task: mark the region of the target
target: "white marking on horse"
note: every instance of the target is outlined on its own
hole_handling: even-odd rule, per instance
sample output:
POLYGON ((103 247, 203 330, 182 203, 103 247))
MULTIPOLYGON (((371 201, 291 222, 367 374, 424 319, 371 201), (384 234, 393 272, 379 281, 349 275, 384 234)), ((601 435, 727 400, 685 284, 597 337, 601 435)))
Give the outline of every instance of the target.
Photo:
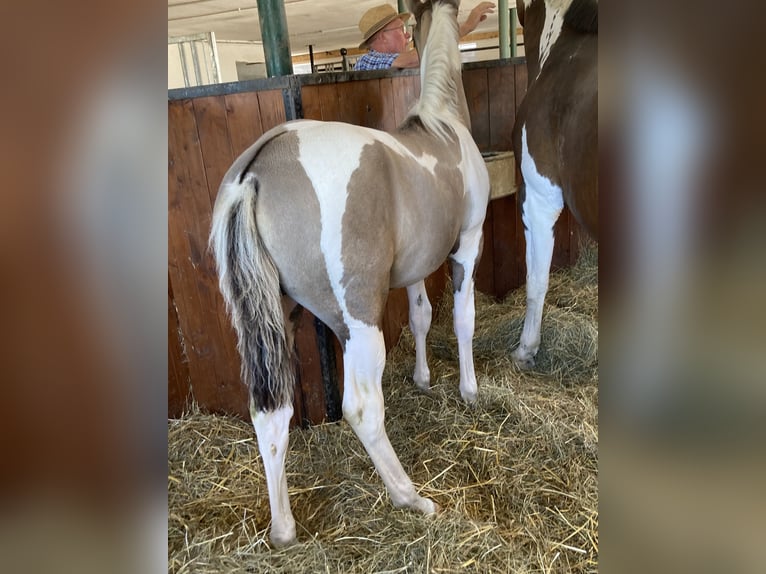
POLYGON ((364 147, 379 141, 403 157, 414 159, 434 177, 438 159, 429 153, 418 157, 388 133, 360 129, 354 131, 354 138, 349 137, 349 125, 335 122, 301 122, 290 126, 291 130, 296 131, 299 141, 299 159, 314 188, 320 206, 321 228, 321 239, 320 244, 331 285, 341 309, 347 327, 367 325, 350 314, 346 300, 346 289, 342 282, 345 272, 342 257, 342 236, 333 231, 342 228, 342 221, 347 205, 349 183, 355 171, 361 167, 360 158, 364 147), (348 142, 340 149, 335 145, 321 145, 322 141, 332 142, 341 140, 348 142), (344 190, 340 195, 337 190, 344 190))
POLYGON ((272 516, 271 539, 278 545, 286 544, 294 540, 296 535, 295 523, 290 507, 285 469, 285 458, 288 446, 289 428, 289 423, 293 413, 293 405, 289 404, 269 412, 257 411, 251 401, 250 410, 251 417, 256 433, 258 446, 266 474, 270 506, 272 516))
POLYGON ((522 218, 525 226, 527 277, 527 315, 519 345, 512 355, 519 365, 531 367, 540 344, 540 333, 544 299, 549 284, 549 271, 554 243, 553 227, 564 205, 562 189, 539 171, 528 147, 526 125, 522 129, 522 147, 521 170, 525 184, 525 197, 522 209, 522 218))
POLYGON ((562 28, 564 15, 572 0, 545 1, 545 21, 541 37, 539 61, 540 65, 539 70, 541 71, 548 57, 553 46, 560 36, 562 28))

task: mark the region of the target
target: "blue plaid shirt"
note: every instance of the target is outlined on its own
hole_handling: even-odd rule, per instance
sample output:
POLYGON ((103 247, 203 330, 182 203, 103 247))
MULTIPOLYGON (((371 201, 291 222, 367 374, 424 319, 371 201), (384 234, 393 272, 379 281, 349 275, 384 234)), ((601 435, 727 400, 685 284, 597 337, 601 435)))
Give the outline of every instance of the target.
POLYGON ((386 69, 390 68, 393 62, 399 55, 398 53, 383 53, 370 49, 368 53, 364 54, 361 58, 358 59, 354 67, 354 70, 367 70, 386 69))

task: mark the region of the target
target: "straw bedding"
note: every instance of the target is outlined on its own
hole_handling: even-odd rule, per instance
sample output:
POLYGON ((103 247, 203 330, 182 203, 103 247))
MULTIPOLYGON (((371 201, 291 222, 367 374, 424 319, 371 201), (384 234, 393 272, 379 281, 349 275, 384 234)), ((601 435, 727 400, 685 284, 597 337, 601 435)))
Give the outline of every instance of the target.
POLYGON ((478 293, 474 350, 480 397, 473 408, 460 400, 456 341, 452 331, 451 292, 445 294, 428 338, 432 393, 418 392, 410 377, 414 366, 414 342, 406 328, 397 346, 389 352, 383 380, 387 432, 402 464, 422 494, 435 500, 443 510, 436 518, 393 507, 363 447, 345 422, 291 430, 287 467, 291 501, 298 529, 298 545, 274 551, 267 540, 270 515, 266 486, 252 425, 234 418, 204 414, 195 409, 180 419, 169 420, 168 455, 169 520, 168 525, 169 571, 177 573, 236 572, 272 573, 517 572, 596 572, 598 556, 597 414, 598 406, 598 314, 597 247, 586 244, 576 267, 552 274, 543 323, 542 345, 534 372, 520 372, 509 360, 509 350, 516 344, 523 319, 525 296, 523 286, 500 303, 478 293))

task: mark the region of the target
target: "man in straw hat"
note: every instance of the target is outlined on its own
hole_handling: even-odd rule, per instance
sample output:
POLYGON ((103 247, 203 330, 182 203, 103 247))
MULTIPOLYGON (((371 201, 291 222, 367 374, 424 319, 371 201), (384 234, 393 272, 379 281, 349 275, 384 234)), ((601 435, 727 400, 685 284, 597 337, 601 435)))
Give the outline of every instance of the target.
MULTIPOLYGON (((365 70, 395 68, 412 68, 419 66, 419 59, 416 50, 407 48, 411 35, 405 30, 405 24, 411 15, 407 12, 399 13, 389 4, 383 4, 365 11, 359 22, 359 28, 363 37, 360 48, 369 48, 368 52, 358 59, 354 67, 355 70, 365 70)), ((460 25, 459 33, 461 37, 473 31, 480 22, 486 19, 488 14, 494 12, 495 4, 491 2, 480 2, 470 13, 466 21, 460 25)))

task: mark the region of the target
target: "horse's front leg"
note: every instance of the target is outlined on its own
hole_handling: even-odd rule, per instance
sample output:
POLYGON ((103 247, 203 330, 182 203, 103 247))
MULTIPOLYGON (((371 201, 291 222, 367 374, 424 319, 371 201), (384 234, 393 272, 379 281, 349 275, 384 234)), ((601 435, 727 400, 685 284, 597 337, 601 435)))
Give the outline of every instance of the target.
MULTIPOLYGON (((512 353, 512 359, 521 369, 528 369, 535 365, 535 356, 539 348, 544 299, 549 285, 549 275, 554 243, 553 227, 563 208, 563 195, 561 190, 549 180, 538 173, 531 157, 527 152, 522 159, 522 171, 525 181, 525 193, 522 205, 522 217, 525 229, 527 274, 526 279, 526 313, 519 345, 512 353)), ((523 133, 524 150, 526 148, 526 129, 523 133)))
POLYGON ((423 280, 413 285, 407 287, 407 291, 409 303, 409 325, 414 337, 416 354, 415 368, 413 378, 417 387, 426 392, 430 390, 430 373, 427 362, 426 347, 426 337, 431 325, 432 315, 432 307, 428 298, 424 282, 423 280))
POLYGON ((452 276, 454 295, 454 307, 453 312, 454 328, 458 343, 460 378, 459 388, 463 399, 469 404, 475 402, 477 395, 477 385, 474 367, 472 344, 475 324, 474 274, 481 253, 482 231, 481 225, 460 235, 458 251, 450 255, 452 270, 452 276))

